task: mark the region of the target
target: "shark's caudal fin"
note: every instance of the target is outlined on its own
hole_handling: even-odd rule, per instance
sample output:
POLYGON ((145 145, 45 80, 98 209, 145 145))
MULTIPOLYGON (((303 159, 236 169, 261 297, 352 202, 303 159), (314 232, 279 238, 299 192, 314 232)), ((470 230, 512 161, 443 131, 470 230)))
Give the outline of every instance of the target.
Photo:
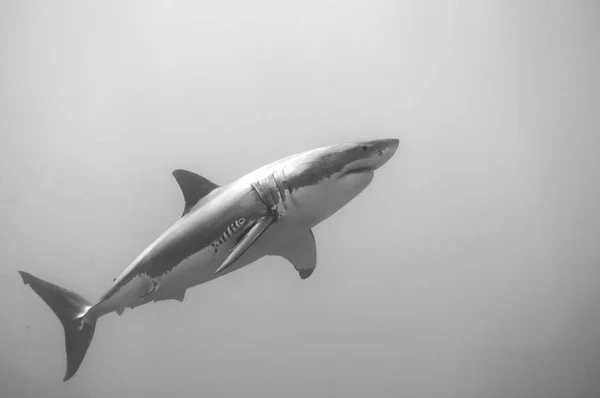
POLYGON ((42 280, 24 271, 19 271, 24 283, 29 285, 50 307, 58 317, 64 328, 67 359, 67 368, 63 381, 70 379, 78 370, 82 362, 90 344, 94 334, 96 319, 84 320, 84 315, 91 306, 89 302, 77 294, 68 290, 42 280))

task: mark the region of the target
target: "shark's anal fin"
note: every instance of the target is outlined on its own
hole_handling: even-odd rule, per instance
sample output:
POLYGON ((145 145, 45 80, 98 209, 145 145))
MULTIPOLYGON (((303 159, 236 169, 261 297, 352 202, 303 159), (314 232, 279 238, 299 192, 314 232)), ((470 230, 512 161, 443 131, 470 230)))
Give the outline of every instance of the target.
POLYGON ((287 245, 278 246, 272 254, 286 258, 294 267, 298 272, 301 279, 306 279, 311 276, 316 267, 317 259, 316 245, 314 235, 311 229, 305 233, 299 234, 289 241, 287 245))
POLYGON ((186 291, 187 290, 179 290, 181 291, 171 293, 167 295, 165 295, 159 296, 155 298, 151 301, 156 302, 170 300, 175 300, 181 302, 183 302, 185 297, 186 291))
POLYGON ((230 254, 213 274, 213 276, 225 270, 230 266, 249 249, 256 240, 276 221, 272 216, 265 216, 258 220, 241 239, 238 243, 232 250, 230 254))
POLYGON ((184 210, 182 216, 186 215, 194 205, 195 205, 204 197, 215 189, 219 187, 218 185, 203 177, 187 170, 177 169, 172 173, 180 187, 184 196, 185 204, 184 210))

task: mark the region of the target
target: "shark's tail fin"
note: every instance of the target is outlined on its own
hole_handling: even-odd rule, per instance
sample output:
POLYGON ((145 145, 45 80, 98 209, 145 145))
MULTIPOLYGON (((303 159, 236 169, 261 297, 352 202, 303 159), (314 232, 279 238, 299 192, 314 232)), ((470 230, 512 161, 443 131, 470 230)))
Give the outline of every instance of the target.
POLYGON ((94 334, 96 318, 88 319, 83 317, 91 306, 89 302, 77 294, 68 290, 42 280, 26 272, 19 271, 24 283, 29 285, 50 307, 58 317, 64 328, 67 359, 67 367, 65 376, 63 381, 66 381, 72 377, 80 367, 94 334))

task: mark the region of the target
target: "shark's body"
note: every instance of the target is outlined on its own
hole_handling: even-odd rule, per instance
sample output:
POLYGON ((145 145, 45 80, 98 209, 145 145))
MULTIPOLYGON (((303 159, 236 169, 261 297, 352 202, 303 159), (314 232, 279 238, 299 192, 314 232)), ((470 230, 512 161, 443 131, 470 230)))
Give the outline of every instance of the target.
POLYGON ((274 255, 286 258, 296 269, 302 279, 309 278, 316 266, 316 246, 311 228, 330 216, 359 194, 372 180, 374 171, 392 157, 399 145, 396 139, 338 145, 320 148, 287 157, 264 166, 227 185, 219 186, 206 179, 188 171, 177 170, 173 173, 183 191, 185 206, 182 217, 149 246, 117 277, 104 295, 94 304, 88 302, 77 294, 20 271, 22 277, 51 307, 63 323, 67 349, 67 369, 64 381, 68 380, 78 370, 93 336, 97 318, 114 311, 120 315, 126 308, 134 308, 150 302, 165 300, 183 301, 187 289, 206 282, 247 265, 267 255, 274 255))

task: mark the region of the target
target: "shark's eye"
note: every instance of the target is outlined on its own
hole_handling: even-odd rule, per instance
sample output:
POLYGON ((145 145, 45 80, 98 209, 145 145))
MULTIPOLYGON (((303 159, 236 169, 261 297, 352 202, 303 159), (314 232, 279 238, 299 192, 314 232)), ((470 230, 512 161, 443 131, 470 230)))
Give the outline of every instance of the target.
POLYGON ((364 152, 368 151, 368 146, 367 145, 364 145, 363 144, 362 149, 364 152))

